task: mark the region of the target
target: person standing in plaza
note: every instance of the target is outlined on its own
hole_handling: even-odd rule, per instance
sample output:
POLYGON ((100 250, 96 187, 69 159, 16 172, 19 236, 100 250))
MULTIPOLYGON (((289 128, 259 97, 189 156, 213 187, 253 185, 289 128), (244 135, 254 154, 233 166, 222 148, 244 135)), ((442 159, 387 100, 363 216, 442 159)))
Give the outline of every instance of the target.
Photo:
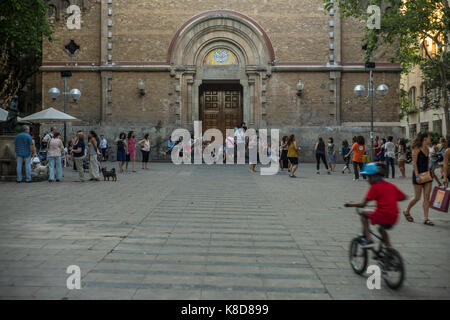
POLYGON ((336 165, 336 148, 334 144, 334 141, 332 137, 331 136, 328 140, 328 144, 327 148, 328 154, 328 163, 330 168, 333 173, 336 165))
POLYGON ((329 168, 326 160, 325 149, 325 144, 322 137, 319 136, 316 144, 314 149, 315 153, 316 160, 317 174, 320 174, 320 161, 322 160, 328 172, 329 175, 330 173, 329 168))
POLYGON ((48 143, 48 151, 47 158, 49 166, 49 182, 55 182, 55 168, 56 170, 56 180, 57 182, 61 181, 62 177, 62 166, 61 157, 63 153, 63 143, 59 132, 55 132, 51 138, 48 143))
POLYGON ((237 157, 239 160, 242 156, 241 152, 242 153, 243 151, 245 155, 245 134, 244 130, 242 126, 239 126, 235 132, 236 142, 237 153, 237 157))
POLYGON ((438 146, 432 138, 432 145, 429 149, 430 167, 430 172, 433 178, 437 182, 440 187, 442 184, 439 179, 435 173, 435 169, 436 170, 438 166, 439 156, 441 155, 439 151, 438 146))
POLYGON ((288 136, 283 136, 281 141, 280 144, 280 167, 282 172, 284 169, 288 169, 288 156, 287 158, 288 151, 287 146, 288 136))
POLYGON ((401 178, 406 178, 405 171, 405 166, 407 154, 407 150, 406 141, 404 138, 401 138, 399 142, 397 155, 398 159, 398 166, 401 173, 400 179, 401 178))
POLYGON ((17 180, 18 183, 22 182, 22 169, 23 163, 25 166, 26 177, 25 181, 30 183, 32 179, 31 176, 31 157, 35 151, 33 141, 31 135, 29 134, 30 130, 29 126, 22 126, 22 132, 17 135, 14 140, 15 151, 17 159, 17 164, 16 168, 17 180))
POLYGON ((445 187, 447 187, 448 189, 450 177, 450 135, 447 135, 446 140, 447 144, 446 145, 446 149, 444 153, 443 168, 443 180, 445 187))
POLYGON ((89 166, 90 180, 93 181, 100 181, 100 171, 99 167, 100 167, 98 160, 98 148, 97 141, 98 143, 98 138, 97 134, 93 131, 89 131, 88 138, 88 146, 89 162, 89 166))
POLYGON ((293 133, 289 138, 287 143, 288 153, 287 155, 290 162, 291 163, 290 172, 289 176, 292 178, 296 178, 295 173, 298 167, 298 161, 300 148, 297 144, 296 141, 295 136, 293 133))
POLYGON ((126 171, 128 174, 128 165, 129 161, 132 161, 132 172, 136 172, 135 168, 136 148, 136 139, 134 133, 134 131, 130 131, 128 134, 127 141, 127 147, 126 166, 126 171))
POLYGON ((379 143, 379 136, 376 136, 374 140, 374 145, 373 143, 374 151, 374 162, 379 162, 380 160, 380 155, 381 151, 379 143))
MULTIPOLYGON (((70 161, 73 161, 72 156, 72 151, 74 144, 72 140, 69 140, 67 147, 65 149, 65 153, 67 166, 71 166, 70 161)), ((74 166, 74 164, 71 165, 74 166)), ((75 169, 76 171, 76 168, 75 169)))
POLYGON ((48 145, 50 140, 54 135, 55 132, 56 134, 56 129, 55 127, 51 127, 50 132, 46 133, 42 139, 42 148, 44 152, 46 152, 48 148, 48 145))
POLYGON ((150 135, 148 132, 146 135, 145 133, 144 139, 141 140, 137 143, 140 145, 142 154, 142 169, 148 170, 148 166, 150 151, 150 135))
POLYGON ((414 198, 409 203, 407 208, 403 213, 408 222, 413 222, 414 220, 410 214, 411 209, 420 199, 423 192, 424 224, 431 226, 435 225, 428 219, 429 211, 429 202, 433 179, 429 170, 429 147, 432 143, 431 139, 428 133, 419 132, 412 143, 412 160, 413 170, 412 181, 414 188, 414 198))
POLYGON ((443 178, 444 176, 443 171, 444 173, 443 167, 443 163, 446 149, 447 143, 447 141, 445 137, 441 137, 438 146, 437 144, 438 150, 438 159, 436 167, 441 169, 441 177, 443 178))
POLYGON ((225 153, 225 157, 229 157, 227 158, 227 162, 232 163, 234 163, 235 149, 235 140, 233 135, 230 135, 226 137, 226 142, 225 140, 226 149, 224 150, 231 150, 227 153, 226 151, 225 153), (232 154, 231 152, 232 150, 232 154))
POLYGON ((382 137, 381 142, 379 145, 380 150, 379 157, 379 162, 383 164, 384 167, 386 165, 385 152, 385 145, 387 141, 384 137, 383 139, 382 137))
POLYGON ((166 153, 167 154, 171 153, 173 149, 174 145, 175 147, 175 143, 176 142, 172 141, 172 137, 170 136, 168 140, 168 141, 167 145, 168 149, 166 153))
POLYGON ((253 173, 257 172, 255 170, 258 158, 258 142, 257 135, 251 135, 249 138, 248 148, 249 160, 249 171, 253 173))
MULTIPOLYGON (((354 172, 355 176, 353 180, 355 181, 359 181, 359 170, 362 170, 363 164, 363 157, 365 150, 365 142, 364 137, 360 136, 358 136, 357 138, 356 136, 356 141, 352 146, 349 153, 345 156, 348 157, 353 153, 352 161, 353 163, 354 172)), ((365 179, 366 179, 364 175, 363 177, 365 179)))
POLYGON ((100 148, 102 156, 102 161, 106 161, 106 153, 108 146, 108 144, 106 139, 103 134, 102 136, 101 134, 100 139, 100 148))
POLYGON ((123 167, 123 166, 126 161, 126 152, 127 148, 126 139, 126 135, 123 131, 119 136, 119 139, 118 139, 114 141, 117 145, 117 160, 119 163, 120 174, 124 172, 123 167))
POLYGON ((384 147, 385 153, 384 153, 386 165, 386 178, 389 178, 389 167, 391 167, 392 171, 392 178, 395 179, 395 145, 393 142, 393 137, 389 136, 387 141, 384 145, 384 147))
POLYGON ((343 175, 344 174, 346 169, 351 173, 350 164, 349 166, 350 161, 350 157, 346 156, 350 151, 349 145, 347 140, 343 140, 342 144, 341 153, 342 154, 345 165, 342 171, 343 175))
POLYGON ((76 139, 76 143, 73 147, 72 152, 73 157, 76 168, 79 174, 79 178, 81 182, 84 182, 84 173, 83 162, 85 158, 85 152, 86 146, 84 140, 84 135, 82 132, 78 132, 77 135, 76 139))

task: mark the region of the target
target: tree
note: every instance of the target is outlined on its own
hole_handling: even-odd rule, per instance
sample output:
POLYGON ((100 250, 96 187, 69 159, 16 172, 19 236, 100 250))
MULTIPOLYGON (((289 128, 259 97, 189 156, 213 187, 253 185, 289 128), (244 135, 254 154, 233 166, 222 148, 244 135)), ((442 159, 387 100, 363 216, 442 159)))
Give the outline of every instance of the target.
POLYGON ((14 95, 18 93, 27 79, 39 71, 42 59, 42 41, 44 37, 48 38, 51 42, 51 29, 47 20, 47 7, 43 0, 0 0, 0 37, 1 41, 0 54, 0 106, 6 108, 14 95))
POLYGON ((328 10, 336 5, 342 16, 367 21, 372 14, 367 12, 368 5, 376 5, 389 8, 381 13, 381 29, 372 29, 366 25, 362 42, 366 47, 365 60, 367 61, 380 49, 381 56, 389 55, 390 62, 400 62, 405 73, 409 72, 412 66, 418 65, 422 69, 423 78, 428 90, 435 88, 439 91, 443 99, 443 106, 447 131, 450 132, 449 104, 450 48, 449 44, 450 30, 450 0, 368 0, 364 1, 356 0, 337 0, 333 1, 323 0, 328 10), (429 48, 424 43, 431 40, 436 46, 434 52, 430 52, 429 48))

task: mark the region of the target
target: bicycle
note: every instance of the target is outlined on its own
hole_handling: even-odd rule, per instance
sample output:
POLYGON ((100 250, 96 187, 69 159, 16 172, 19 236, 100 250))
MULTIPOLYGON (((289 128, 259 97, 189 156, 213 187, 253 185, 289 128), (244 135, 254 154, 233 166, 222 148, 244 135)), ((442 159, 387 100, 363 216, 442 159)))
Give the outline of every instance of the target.
MULTIPOLYGON (((363 274, 367 267, 369 258, 368 254, 368 250, 371 250, 374 254, 373 259, 377 260, 378 266, 380 267, 383 280, 385 281, 389 288, 396 290, 401 287, 405 278, 405 269, 402 257, 401 256, 398 251, 391 247, 387 247, 383 241, 383 237, 370 230, 370 233, 379 240, 378 250, 374 248, 362 248, 361 245, 365 235, 360 235, 351 240, 350 244, 349 257, 351 266, 354 272, 359 275, 363 274)), ((380 225, 378 229, 381 235, 386 230, 391 229, 392 225, 386 226, 380 225)), ((358 215, 361 215, 361 209, 356 208, 358 215)))

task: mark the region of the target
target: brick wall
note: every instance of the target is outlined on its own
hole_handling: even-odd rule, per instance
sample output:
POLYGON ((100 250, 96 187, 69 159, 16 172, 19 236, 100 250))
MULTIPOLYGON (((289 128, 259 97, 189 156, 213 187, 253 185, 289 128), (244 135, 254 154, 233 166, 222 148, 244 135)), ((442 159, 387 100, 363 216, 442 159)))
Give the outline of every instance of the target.
POLYGON ((83 61, 90 62, 98 62, 100 59, 100 2, 89 1, 86 10, 82 10, 81 17, 81 30, 69 30, 66 25, 68 15, 62 12, 59 20, 53 17, 49 20, 54 32, 52 35, 53 41, 43 40, 43 62, 62 61, 79 62, 83 61), (72 40, 81 47, 75 57, 70 57, 63 48, 71 41, 72 40))
POLYGON ((114 124, 118 122, 125 123, 141 123, 145 122, 150 126, 154 126, 159 123, 166 126, 170 123, 175 123, 177 110, 178 106, 175 103, 175 85, 177 81, 170 77, 168 73, 143 73, 124 72, 120 73, 114 73, 112 81, 112 116, 111 120, 114 124), (142 98, 138 93, 138 80, 144 80, 146 95, 142 98))
MULTIPOLYGON (((342 83, 341 90, 342 96, 341 100, 342 106, 342 122, 365 122, 370 121, 370 106, 369 101, 361 101, 354 96, 353 89, 358 84, 364 85, 367 91, 369 77, 368 73, 344 73, 342 77, 342 83)), ((399 121, 399 97, 400 93, 399 88, 399 74, 393 73, 374 73, 374 79, 375 87, 381 84, 386 84, 389 88, 388 94, 384 100, 380 100, 374 99, 374 121, 379 122, 394 122, 399 121)))
POLYGON ((267 83, 267 113, 266 120, 269 126, 287 126, 324 125, 328 124, 335 118, 329 114, 334 112, 334 104, 330 104, 329 95, 330 97, 328 72, 314 72, 296 73, 274 73, 267 83), (300 78, 305 85, 301 99, 296 96, 297 91, 296 85, 300 78))
MULTIPOLYGON (((101 86, 99 73, 91 72, 73 72, 72 77, 68 78, 68 90, 75 88, 79 89, 82 94, 80 100, 75 104, 70 97, 67 100, 67 113, 88 123, 95 124, 100 120, 101 110, 101 86)), ((60 72, 43 72, 42 84, 43 104, 44 108, 51 107, 63 111, 63 80, 61 77, 60 72), (55 87, 59 89, 61 93, 56 101, 52 101, 48 94, 49 88, 55 87)))

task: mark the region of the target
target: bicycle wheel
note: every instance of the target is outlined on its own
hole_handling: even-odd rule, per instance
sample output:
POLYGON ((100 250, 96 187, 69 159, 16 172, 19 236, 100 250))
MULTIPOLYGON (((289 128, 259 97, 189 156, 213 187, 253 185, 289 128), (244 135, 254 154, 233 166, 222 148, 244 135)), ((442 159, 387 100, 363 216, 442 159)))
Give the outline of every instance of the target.
POLYGON ((405 271, 403 261, 399 253, 395 249, 391 248, 386 248, 386 252, 383 258, 382 263, 382 275, 384 280, 388 286, 390 288, 395 290, 400 288, 404 280, 405 275, 405 271))
POLYGON ((368 261, 368 257, 367 250, 362 248, 360 244, 360 237, 357 237, 352 240, 350 245, 349 256, 351 266, 353 270, 356 274, 361 275, 366 269, 368 261))

